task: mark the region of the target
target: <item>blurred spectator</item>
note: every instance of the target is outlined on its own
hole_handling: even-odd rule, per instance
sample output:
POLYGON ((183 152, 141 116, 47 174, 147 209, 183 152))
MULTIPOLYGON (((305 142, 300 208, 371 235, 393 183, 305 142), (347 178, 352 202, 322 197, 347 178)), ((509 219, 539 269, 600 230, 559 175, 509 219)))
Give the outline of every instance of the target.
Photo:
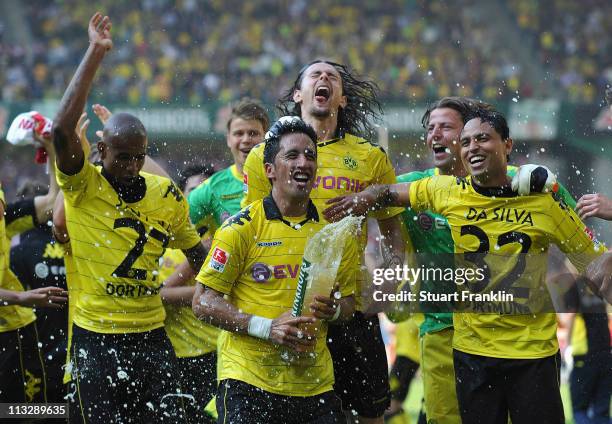
MULTIPOLYGON (((3 87, 0 100, 13 101, 60 97, 85 47, 81 35, 91 10, 98 8, 114 18, 115 50, 100 73, 95 92, 108 103, 120 102, 135 105, 166 102, 202 104, 211 100, 225 102, 247 95, 274 103, 298 64, 318 58, 327 58, 347 64, 378 82, 387 100, 419 101, 455 94, 498 100, 533 91, 523 80, 522 69, 508 47, 493 43, 497 22, 481 10, 482 0, 462 0, 451 3, 421 0, 353 1, 297 0, 291 2, 222 0, 142 0, 131 2, 115 0, 87 2, 80 0, 53 2, 35 0, 23 4, 34 40, 34 63, 25 65, 23 48, 3 44, 0 22, 0 82, 3 87)), ((590 102, 601 92, 600 88, 612 75, 608 59, 611 53, 612 3, 605 0, 586 0, 582 2, 567 0, 509 0, 518 27, 534 39, 543 65, 551 70, 569 100, 590 102)))

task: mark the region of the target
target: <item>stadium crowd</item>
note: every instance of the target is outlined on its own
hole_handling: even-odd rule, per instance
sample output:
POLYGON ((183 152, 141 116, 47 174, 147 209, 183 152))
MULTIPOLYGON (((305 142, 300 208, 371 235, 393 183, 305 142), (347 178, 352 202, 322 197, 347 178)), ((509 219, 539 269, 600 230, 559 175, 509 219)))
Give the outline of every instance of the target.
POLYGON ((508 3, 515 14, 518 26, 527 32, 532 41, 541 62, 558 81, 566 96, 570 101, 590 103, 596 101, 605 87, 612 82, 612 70, 609 59, 612 49, 612 42, 609 35, 612 30, 612 4, 607 1, 592 0, 584 2, 579 2, 568 0, 547 0, 534 2, 527 0, 513 0, 508 3))
MULTIPOLYGON (((535 89, 525 79, 522 66, 509 46, 495 42, 496 22, 484 13, 478 0, 464 0, 450 8, 444 2, 410 1, 362 2, 358 6, 353 2, 297 1, 280 8, 275 1, 261 0, 246 3, 237 1, 193 1, 141 0, 138 5, 114 0, 103 3, 109 14, 124 17, 114 30, 118 33, 117 52, 111 60, 112 66, 100 73, 98 92, 105 102, 135 104, 174 102, 202 104, 212 99, 225 102, 249 95, 271 103, 278 95, 277 88, 287 86, 287 73, 315 57, 328 57, 374 79, 380 86, 385 99, 404 101, 432 100, 452 93, 498 101, 520 95, 527 98, 535 89)), ((551 0, 546 2, 515 1, 511 3, 519 27, 535 38, 539 56, 562 88, 565 96, 574 101, 592 101, 602 84, 610 81, 610 69, 605 67, 610 51, 609 31, 611 19, 609 2, 596 0, 585 8, 572 1, 551 0)), ((2 86, 1 102, 60 97, 85 44, 77 35, 91 5, 75 0, 52 2, 37 0, 24 4, 32 39, 32 64, 24 61, 27 46, 1 44, 0 82, 2 86)))

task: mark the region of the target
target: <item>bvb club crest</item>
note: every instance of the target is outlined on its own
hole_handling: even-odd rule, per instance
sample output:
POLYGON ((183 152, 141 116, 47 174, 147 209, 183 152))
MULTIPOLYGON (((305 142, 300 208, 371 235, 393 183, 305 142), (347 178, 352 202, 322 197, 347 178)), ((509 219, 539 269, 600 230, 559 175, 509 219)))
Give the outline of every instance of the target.
POLYGON ((345 166, 349 169, 353 170, 357 168, 358 166, 357 161, 349 155, 348 154, 343 158, 343 162, 345 166))

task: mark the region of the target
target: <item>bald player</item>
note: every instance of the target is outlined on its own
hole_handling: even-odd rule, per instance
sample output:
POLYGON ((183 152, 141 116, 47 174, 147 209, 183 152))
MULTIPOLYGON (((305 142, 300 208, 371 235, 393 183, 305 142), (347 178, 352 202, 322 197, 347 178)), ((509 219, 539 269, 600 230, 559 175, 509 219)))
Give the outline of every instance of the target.
POLYGON ((66 91, 54 122, 54 143, 57 155, 57 178, 65 199, 65 216, 79 292, 74 298, 71 355, 74 364, 73 377, 76 381, 80 416, 71 416, 71 421, 97 423, 138 421, 143 422, 175 422, 183 416, 181 391, 173 376, 176 361, 171 344, 163 330, 165 314, 160 294, 159 259, 167 247, 182 249, 194 270, 199 270, 205 255, 198 234, 189 220, 187 203, 179 189, 167 178, 141 172, 146 155, 147 137, 145 128, 136 117, 125 113, 115 113, 105 124, 101 141, 97 145, 102 165, 96 166, 87 162, 74 128, 83 109, 96 71, 105 55, 112 47, 110 19, 97 12, 88 23, 89 47, 66 91))

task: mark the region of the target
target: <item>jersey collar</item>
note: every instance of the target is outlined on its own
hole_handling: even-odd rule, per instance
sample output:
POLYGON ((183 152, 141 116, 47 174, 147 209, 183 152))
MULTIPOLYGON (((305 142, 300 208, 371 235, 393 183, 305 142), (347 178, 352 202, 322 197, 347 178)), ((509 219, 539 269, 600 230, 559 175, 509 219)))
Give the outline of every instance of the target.
POLYGON ((243 174, 238 171, 237 168, 236 164, 234 164, 230 166, 230 171, 232 175, 233 175, 235 179, 242 183, 243 181, 243 174))
MULTIPOLYGON (((285 224, 293 228, 297 226, 284 219, 277 205, 271 195, 271 194, 264 198, 263 202, 263 206, 267 221, 268 220, 278 219, 285 224)), ((307 209, 306 219, 298 224, 300 226, 304 225, 307 221, 312 220, 318 223, 319 219, 319 216, 316 208, 314 204, 310 198, 307 209)))
POLYGON ((511 197, 515 197, 519 194, 513 191, 510 185, 506 185, 499 187, 483 187, 476 184, 473 180, 473 178, 470 182, 474 190, 475 191, 480 194, 489 197, 502 197, 507 198, 511 197))
POLYGON ((105 178, 115 191, 121 200, 127 203, 134 203, 144 199, 146 192, 146 180, 140 175, 138 176, 138 180, 133 186, 127 187, 123 185, 114 177, 107 172, 102 165, 101 174, 105 178))

